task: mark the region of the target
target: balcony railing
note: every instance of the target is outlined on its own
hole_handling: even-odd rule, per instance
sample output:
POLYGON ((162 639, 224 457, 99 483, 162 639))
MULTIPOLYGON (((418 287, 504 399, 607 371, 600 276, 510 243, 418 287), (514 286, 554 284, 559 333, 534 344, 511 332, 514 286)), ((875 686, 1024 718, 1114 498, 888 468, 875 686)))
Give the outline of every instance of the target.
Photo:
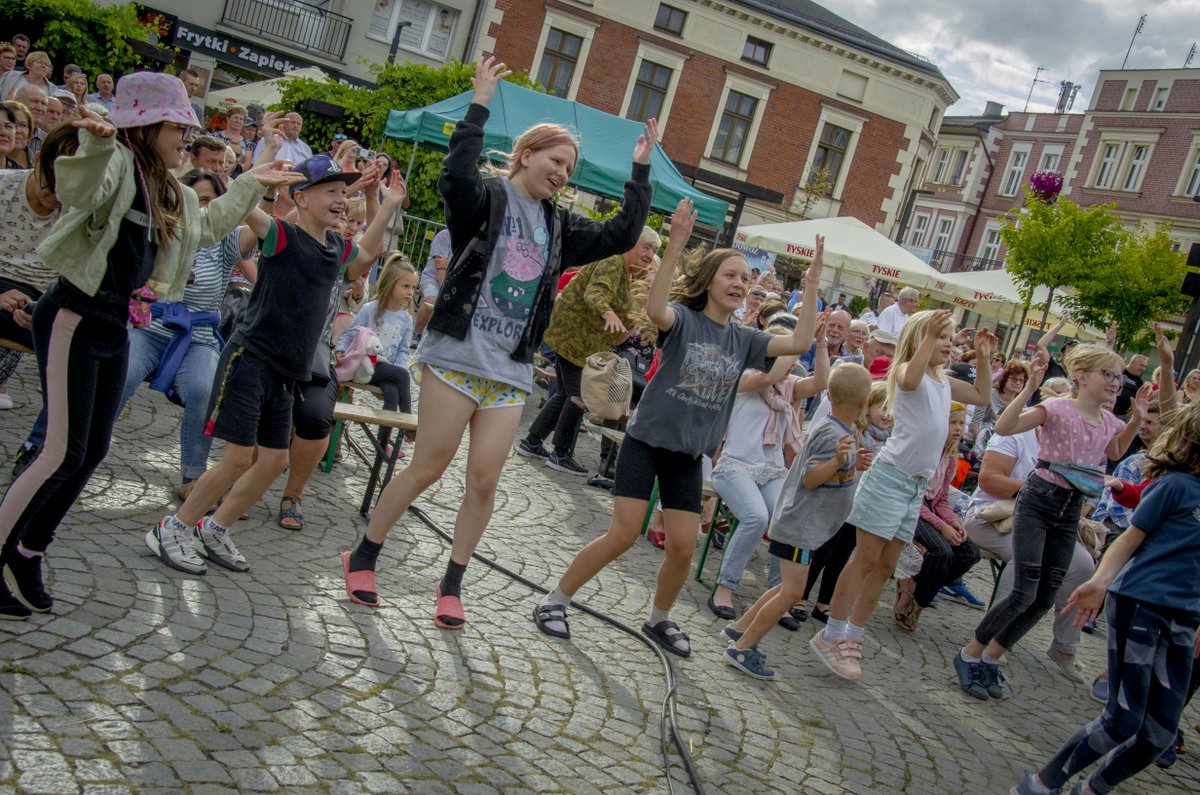
POLYGON ((222 17, 224 23, 285 44, 293 48, 340 61, 344 59, 352 23, 352 19, 297 0, 226 0, 222 17))
POLYGON ((975 257, 950 251, 933 249, 929 262, 930 266, 943 273, 970 271, 985 271, 998 269, 1004 267, 1004 261, 999 259, 975 257))

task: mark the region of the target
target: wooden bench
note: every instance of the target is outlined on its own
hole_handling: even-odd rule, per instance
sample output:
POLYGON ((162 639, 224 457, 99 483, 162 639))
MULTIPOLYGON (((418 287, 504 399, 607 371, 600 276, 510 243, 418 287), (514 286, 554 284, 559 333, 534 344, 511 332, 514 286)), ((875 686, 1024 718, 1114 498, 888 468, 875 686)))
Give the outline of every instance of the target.
MULTIPOLYGON (((371 468, 360 510, 361 515, 366 516, 380 493, 390 480, 401 451, 404 432, 415 431, 417 427, 417 415, 343 402, 334 405, 334 422, 358 425, 369 441, 373 454, 366 449, 350 434, 345 434, 345 441, 360 458, 371 468), (393 428, 400 432, 389 450, 389 442, 393 428)), ((336 440, 331 436, 330 455, 336 448, 336 440)))
POLYGON ((5 339, 0 339, 0 348, 4 348, 25 354, 34 354, 33 350, 25 346, 13 341, 5 339))

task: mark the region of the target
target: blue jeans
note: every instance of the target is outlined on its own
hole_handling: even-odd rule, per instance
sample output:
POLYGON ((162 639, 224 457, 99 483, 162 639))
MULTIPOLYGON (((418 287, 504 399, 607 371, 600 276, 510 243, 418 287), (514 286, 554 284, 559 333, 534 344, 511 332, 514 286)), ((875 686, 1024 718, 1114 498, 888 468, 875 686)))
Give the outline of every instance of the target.
MULTIPOLYGON (((216 348, 202 344, 190 344, 186 351, 176 374, 175 386, 185 405, 180 430, 181 462, 181 476, 188 481, 196 479, 205 473, 213 437, 204 435, 210 394, 220 354, 216 348)), ((140 329, 135 329, 129 332, 129 352, 128 369, 121 400, 122 408, 137 388, 158 366, 169 340, 140 329)))
MULTIPOLYGON (((757 484, 745 471, 714 471, 712 478, 713 488, 738 519, 737 529, 728 541, 717 580, 718 584, 736 591, 746 567, 768 526, 772 512, 778 500, 785 478, 781 476, 764 484, 757 484)), ((778 557, 768 555, 768 589, 781 583, 780 565, 778 557)))

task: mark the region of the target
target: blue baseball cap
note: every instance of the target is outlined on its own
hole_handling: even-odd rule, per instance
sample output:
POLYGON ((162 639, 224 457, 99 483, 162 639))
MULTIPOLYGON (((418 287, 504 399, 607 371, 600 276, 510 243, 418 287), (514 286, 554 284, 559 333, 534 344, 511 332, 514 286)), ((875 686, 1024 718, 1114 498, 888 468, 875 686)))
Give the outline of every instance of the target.
POLYGON ((305 175, 305 181, 289 186, 289 192, 292 196, 297 192, 325 182, 340 181, 348 186, 359 180, 360 174, 356 172, 345 172, 328 154, 320 154, 309 158, 295 165, 292 170, 305 175))

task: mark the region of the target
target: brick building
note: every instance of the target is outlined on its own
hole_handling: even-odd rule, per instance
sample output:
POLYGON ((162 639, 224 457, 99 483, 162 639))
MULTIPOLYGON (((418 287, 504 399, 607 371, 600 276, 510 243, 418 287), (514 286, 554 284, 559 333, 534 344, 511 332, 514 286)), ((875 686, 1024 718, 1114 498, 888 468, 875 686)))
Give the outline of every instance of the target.
POLYGON ((668 3, 615 0, 491 0, 475 53, 495 53, 514 69, 527 70, 552 92, 610 113, 636 119, 659 118, 665 148, 682 173, 704 190, 727 197, 735 209, 731 225, 796 219, 805 202, 809 174, 825 172, 833 189, 827 197, 809 201, 808 216, 852 215, 886 233, 894 227, 917 174, 930 157, 945 108, 959 98, 937 67, 876 37, 807 0, 673 0, 668 3))
POLYGON ((1034 171, 1054 170, 1064 174, 1063 194, 1082 206, 1113 203, 1126 225, 1170 223, 1175 244, 1184 251, 1200 239, 1200 205, 1193 200, 1200 192, 1200 77, 1194 69, 1102 70, 1090 106, 1084 114, 1012 113, 1005 116, 992 104, 982 117, 946 117, 941 127, 937 150, 926 171, 920 188, 931 193, 919 196, 906 231, 905 242, 943 270, 989 269, 1003 265, 1004 248, 999 238, 999 216, 1023 202, 1023 188, 1034 171), (957 164, 963 151, 969 152, 961 181, 957 164))

